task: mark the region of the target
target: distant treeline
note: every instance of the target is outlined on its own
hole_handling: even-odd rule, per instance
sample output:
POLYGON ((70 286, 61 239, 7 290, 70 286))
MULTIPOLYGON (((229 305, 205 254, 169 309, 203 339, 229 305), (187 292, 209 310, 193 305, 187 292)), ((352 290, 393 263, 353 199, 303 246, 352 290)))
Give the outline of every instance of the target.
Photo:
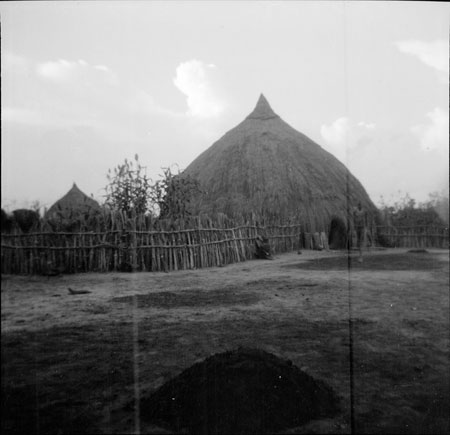
POLYGON ((429 200, 423 203, 418 203, 407 194, 392 205, 388 205, 382 200, 379 210, 379 214, 378 225, 386 225, 394 227, 419 226, 449 226, 449 199, 448 194, 435 192, 429 195, 429 200))

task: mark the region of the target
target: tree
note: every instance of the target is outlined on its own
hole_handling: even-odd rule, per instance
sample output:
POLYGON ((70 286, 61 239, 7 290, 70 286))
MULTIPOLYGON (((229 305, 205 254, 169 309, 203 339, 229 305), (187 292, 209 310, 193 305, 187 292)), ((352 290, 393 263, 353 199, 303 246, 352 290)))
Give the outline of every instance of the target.
POLYGON ((45 208, 38 199, 34 201, 32 201, 30 205, 30 209, 36 212, 41 216, 43 216, 43 213, 40 212, 43 210, 45 210, 45 208))
POLYGON ((382 198, 380 209, 382 218, 382 224, 388 224, 396 227, 405 226, 440 226, 446 224, 445 217, 439 210, 443 208, 447 203, 447 224, 448 222, 448 197, 434 193, 429 195, 429 201, 419 204, 406 193, 402 198, 389 207, 382 198))
POLYGON ((12 212, 14 221, 18 226, 21 230, 21 231, 25 233, 30 231, 30 230, 38 227, 40 221, 40 217, 38 212, 34 210, 26 209, 17 209, 12 212))
POLYGON ((170 168, 163 168, 163 172, 162 179, 157 181, 152 187, 152 196, 153 202, 159 207, 159 217, 163 219, 168 218, 178 219, 187 217, 191 214, 190 209, 190 203, 193 196, 200 191, 199 186, 199 181, 190 176, 182 175, 178 169, 178 174, 173 174, 170 168))
POLYGON ((448 226, 449 224, 449 196, 448 191, 444 190, 440 192, 433 192, 429 194, 429 198, 427 202, 422 205, 424 207, 429 209, 433 209, 439 216, 444 223, 448 226))
POLYGON ((146 168, 139 163, 138 155, 136 154, 133 161, 125 159, 124 163, 116 167, 113 171, 108 170, 107 178, 109 183, 105 188, 106 194, 105 204, 114 210, 124 211, 129 218, 133 213, 140 214, 144 214, 149 211, 150 203, 150 197, 151 181, 146 174, 146 168))
POLYGON ((9 232, 13 229, 14 219, 12 215, 7 213, 4 209, 1 209, 1 232, 9 232))

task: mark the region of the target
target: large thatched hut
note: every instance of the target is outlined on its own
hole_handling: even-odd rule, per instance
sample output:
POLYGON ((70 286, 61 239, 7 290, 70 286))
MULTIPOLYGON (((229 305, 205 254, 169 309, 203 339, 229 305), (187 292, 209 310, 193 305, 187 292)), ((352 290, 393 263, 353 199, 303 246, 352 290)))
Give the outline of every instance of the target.
POLYGON ((101 211, 100 205, 93 199, 88 196, 79 189, 75 183, 74 183, 71 189, 61 198, 50 207, 46 213, 45 217, 50 220, 71 220, 89 217, 101 211))
POLYGON ((351 224, 351 210, 360 202, 370 216, 376 214, 376 208, 361 184, 338 159, 303 134, 297 131, 280 118, 272 109, 265 97, 261 95, 254 110, 238 125, 232 129, 194 160, 183 173, 199 180, 203 193, 193 201, 194 213, 214 214, 220 212, 232 216, 254 213, 261 216, 295 217, 304 222, 307 231, 324 231, 328 233, 351 224))

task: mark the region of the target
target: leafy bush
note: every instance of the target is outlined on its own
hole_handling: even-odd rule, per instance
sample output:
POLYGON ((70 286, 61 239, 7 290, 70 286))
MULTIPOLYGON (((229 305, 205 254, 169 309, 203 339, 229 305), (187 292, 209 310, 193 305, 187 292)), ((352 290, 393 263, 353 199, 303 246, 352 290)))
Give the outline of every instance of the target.
POLYGON ((163 172, 162 179, 157 181, 152 187, 152 198, 154 203, 159 209, 159 217, 162 219, 172 218, 173 219, 183 219, 190 215, 190 203, 193 195, 199 192, 199 184, 197 180, 189 176, 181 176, 180 171, 176 174, 173 174, 170 168, 163 168, 163 172))
POLYGON ((140 166, 137 153, 134 161, 125 160, 123 164, 116 167, 113 171, 109 170, 107 176, 109 183, 106 187, 105 204, 112 210, 118 210, 126 213, 129 218, 134 213, 138 215, 149 214, 153 216, 159 215, 160 219, 182 219, 190 216, 190 202, 193 195, 199 191, 199 185, 198 181, 189 176, 181 176, 180 170, 175 175, 170 168, 163 168, 161 179, 152 184, 145 172, 145 167, 140 166))
POLYGON ((108 170, 107 178, 109 182, 105 189, 106 193, 105 204, 113 210, 120 210, 130 216, 134 213, 137 215, 144 214, 150 210, 150 191, 151 187, 150 180, 146 174, 146 168, 140 165, 137 153, 133 161, 125 159, 124 163, 117 166, 113 171, 108 170))
POLYGON ((382 199, 380 210, 380 225, 391 225, 395 227, 408 226, 437 226, 448 225, 448 196, 443 193, 433 193, 429 195, 429 200, 419 204, 406 193, 403 197, 392 205, 387 205, 382 199))
POLYGON ((17 209, 12 212, 14 221, 18 226, 22 232, 28 232, 32 229, 38 227, 40 220, 40 216, 38 212, 34 210, 24 209, 17 209))

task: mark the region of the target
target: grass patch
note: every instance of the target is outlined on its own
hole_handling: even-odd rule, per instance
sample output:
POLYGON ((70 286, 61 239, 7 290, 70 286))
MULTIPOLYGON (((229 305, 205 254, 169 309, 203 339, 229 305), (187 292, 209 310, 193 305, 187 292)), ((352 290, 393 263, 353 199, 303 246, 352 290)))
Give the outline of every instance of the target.
POLYGON ((258 302, 261 298, 258 294, 249 292, 233 290, 217 290, 213 291, 197 290, 187 290, 180 292, 160 292, 112 298, 112 301, 133 304, 136 300, 137 308, 143 308, 151 307, 162 308, 195 307, 235 305, 250 305, 258 302))

